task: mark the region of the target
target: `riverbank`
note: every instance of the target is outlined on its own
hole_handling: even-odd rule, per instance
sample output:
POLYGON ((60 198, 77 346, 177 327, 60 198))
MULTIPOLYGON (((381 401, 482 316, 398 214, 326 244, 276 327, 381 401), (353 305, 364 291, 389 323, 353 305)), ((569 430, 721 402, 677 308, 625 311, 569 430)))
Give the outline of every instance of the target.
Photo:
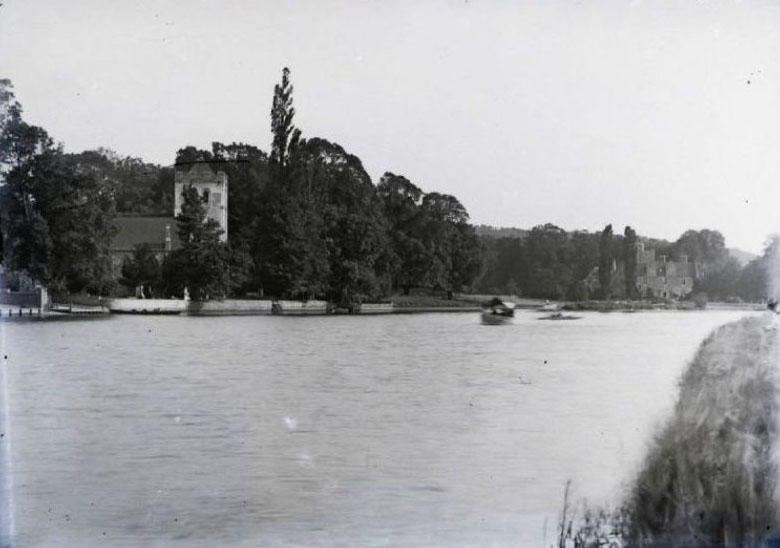
POLYGON ((780 539, 779 507, 776 495, 778 483, 778 440, 780 413, 778 379, 778 333, 774 315, 766 314, 722 326, 703 342, 681 379, 679 398, 672 416, 654 440, 623 506, 608 519, 601 519, 603 531, 594 530, 593 521, 581 524, 578 533, 583 546, 595 546, 598 539, 611 538, 606 529, 617 530, 620 537, 631 546, 759 546, 780 539))
MULTIPOLYGON (((22 314, 29 316, 47 316, 49 312, 67 313, 81 315, 103 312, 156 315, 161 314, 207 316, 254 315, 330 315, 353 314, 358 315, 475 312, 481 311, 483 303, 495 297, 490 295, 456 294, 452 298, 430 295, 394 295, 383 302, 362 304, 348 307, 322 301, 288 301, 268 299, 231 299, 197 302, 172 299, 105 298, 82 295, 67 296, 49 310, 42 311, 23 309, 22 314)), ((616 311, 629 312, 667 310, 689 311, 699 309, 689 301, 657 303, 646 301, 598 301, 554 302, 538 299, 521 298, 516 296, 499 296, 503 301, 514 303, 516 309, 525 310, 543 309, 548 310, 612 312, 616 311)), ((712 310, 762 310, 764 305, 753 303, 710 303, 706 308, 712 310)), ((5 317, 18 316, 20 311, 12 306, 8 311, 0 310, 5 317)))
POLYGON ((700 307, 691 301, 673 301, 663 302, 641 301, 577 301, 573 302, 563 302, 558 305, 562 310, 577 311, 597 311, 602 312, 623 311, 627 312, 661 310, 674 310, 687 311, 700 309, 746 311, 760 311, 765 309, 765 303, 734 303, 712 302, 700 307))
POLYGON ((771 314, 724 325, 705 340, 681 380, 679 400, 672 418, 655 440, 637 480, 628 503, 632 524, 632 536, 642 544, 704 545, 709 546, 755 546, 778 536, 778 505, 775 496, 777 473, 775 462, 778 429, 777 346, 777 327, 771 314))
POLYGON ((473 301, 462 299, 447 299, 424 296, 394 297, 388 302, 380 303, 365 303, 348 307, 340 307, 325 301, 296 301, 252 299, 230 299, 199 302, 170 299, 107 299, 100 301, 113 313, 157 315, 161 314, 207 316, 250 315, 280 315, 284 316, 337 315, 351 314, 362 315, 378 315, 400 313, 473 312, 481 310, 473 301))

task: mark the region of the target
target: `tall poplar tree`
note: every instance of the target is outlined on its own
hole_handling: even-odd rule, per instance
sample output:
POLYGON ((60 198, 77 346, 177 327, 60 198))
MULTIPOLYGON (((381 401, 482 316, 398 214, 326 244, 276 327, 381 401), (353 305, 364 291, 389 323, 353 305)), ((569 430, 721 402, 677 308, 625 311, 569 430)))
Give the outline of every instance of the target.
POLYGON ((609 299, 611 295, 612 269, 614 258, 612 254, 612 246, 613 232, 612 225, 608 224, 601 233, 599 241, 599 282, 601 287, 602 299, 609 299))
POLYGON ((254 257, 258 272, 258 285, 266 292, 273 295, 306 298, 323 294, 328 273, 326 252, 322 239, 322 218, 317 209, 312 191, 301 172, 306 170, 298 156, 302 133, 294 126, 293 87, 290 82, 290 70, 284 67, 281 83, 275 86, 271 112, 272 148, 269 160, 270 168, 270 179, 264 202, 260 206, 255 235, 254 257))
POLYGON ((290 71, 286 66, 282 72, 282 79, 280 84, 275 85, 271 114, 271 125, 273 137, 271 155, 271 162, 277 171, 277 176, 284 178, 290 161, 290 156, 294 153, 301 136, 300 130, 295 127, 293 123, 295 112, 293 105, 293 87, 290 81, 290 71))
POLYGON ((637 252, 636 248, 637 238, 636 232, 629 226, 626 226, 624 230, 623 251, 623 259, 625 267, 625 275, 626 297, 633 300, 636 296, 637 258, 637 252))

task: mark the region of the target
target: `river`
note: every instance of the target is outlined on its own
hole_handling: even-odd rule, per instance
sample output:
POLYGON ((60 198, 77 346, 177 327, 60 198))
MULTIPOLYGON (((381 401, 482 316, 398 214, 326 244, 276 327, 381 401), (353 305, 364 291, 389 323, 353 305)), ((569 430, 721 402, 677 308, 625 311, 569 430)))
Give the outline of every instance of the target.
POLYGON ((512 326, 480 326, 477 314, 430 314, 375 317, 179 317, 125 316, 89 321, 0 323, 3 436, 1 440, 3 516, 0 535, 13 536, 13 546, 152 546, 245 547, 268 546, 551 546, 566 481, 571 478, 573 499, 603 504, 617 501, 639 465, 650 438, 673 407, 679 375, 703 338, 715 327, 747 313, 706 311, 702 312, 584 313, 578 321, 538 321, 539 313, 520 312, 512 326))

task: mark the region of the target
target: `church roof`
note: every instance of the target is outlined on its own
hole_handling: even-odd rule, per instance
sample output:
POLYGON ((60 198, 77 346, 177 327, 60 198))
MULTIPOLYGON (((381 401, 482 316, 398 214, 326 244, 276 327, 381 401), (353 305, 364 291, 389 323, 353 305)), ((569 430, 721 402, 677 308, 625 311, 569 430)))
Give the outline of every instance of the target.
POLYGON ((136 245, 149 244, 152 249, 165 250, 166 226, 170 227, 171 249, 177 249, 181 247, 177 231, 177 220, 173 217, 147 217, 130 216, 115 218, 114 223, 117 230, 111 245, 111 251, 133 251, 136 245))

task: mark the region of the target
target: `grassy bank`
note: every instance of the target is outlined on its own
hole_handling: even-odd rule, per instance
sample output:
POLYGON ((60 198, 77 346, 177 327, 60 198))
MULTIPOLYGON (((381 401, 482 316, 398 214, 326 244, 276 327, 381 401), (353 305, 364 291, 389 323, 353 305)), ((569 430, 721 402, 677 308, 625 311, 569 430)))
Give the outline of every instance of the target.
POLYGON ((746 319, 722 327, 705 340, 681 380, 679 400, 672 418, 655 441, 636 483, 628 505, 631 522, 631 536, 641 545, 734 546, 755 545, 778 534, 778 507, 774 497, 778 474, 772 457, 777 437, 778 405, 775 381, 777 362, 776 332, 770 328, 768 316, 746 319))
POLYGON ((742 320, 719 328, 704 341, 681 379, 679 399, 672 417, 654 440, 624 505, 608 519, 602 512, 595 531, 593 517, 586 523, 583 519, 570 538, 579 537, 578 546, 601 546, 600 540, 620 538, 628 546, 680 546, 693 547, 774 545, 780 535, 780 509, 776 501, 777 473, 778 397, 776 385, 777 342, 770 315, 742 320))

